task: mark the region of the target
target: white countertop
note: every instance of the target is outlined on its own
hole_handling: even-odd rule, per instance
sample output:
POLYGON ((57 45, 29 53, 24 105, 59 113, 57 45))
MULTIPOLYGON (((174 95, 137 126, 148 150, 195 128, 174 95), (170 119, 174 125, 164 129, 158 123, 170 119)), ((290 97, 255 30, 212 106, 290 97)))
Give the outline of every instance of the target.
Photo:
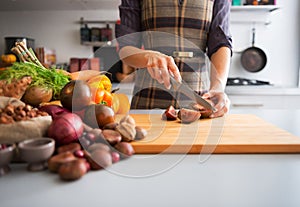
MULTIPOLYGON (((63 182, 59 180, 58 176, 47 171, 34 173, 27 172, 25 164, 13 164, 11 172, 5 176, 0 178, 0 202, 2 207, 25 206, 37 207, 70 206, 123 206, 138 207, 169 206, 187 207, 196 206, 227 206, 250 207, 283 206, 296 207, 300 206, 300 154, 268 154, 202 155, 136 155, 113 165, 111 169, 91 172, 76 182, 63 182)), ((283 128, 300 137, 300 110, 289 111, 281 110, 259 110, 247 111, 253 113, 278 126, 283 128)), ((237 110, 232 110, 231 113, 242 113, 237 110)))
POLYGON ((225 90, 228 95, 283 95, 281 96, 287 95, 291 95, 300 96, 300 88, 294 87, 286 88, 288 87, 279 87, 267 85, 262 85, 260 86, 227 86, 225 90))
MULTIPOLYGON (((284 87, 268 85, 262 85, 258 86, 253 85, 249 86, 226 86, 225 92, 229 95, 291 95, 300 96, 300 88, 296 87, 284 87)), ((121 89, 117 92, 122 93, 124 93, 130 95, 132 95, 134 84, 135 83, 123 83, 117 84, 119 83, 114 83, 113 85, 113 89, 117 88, 121 89)))

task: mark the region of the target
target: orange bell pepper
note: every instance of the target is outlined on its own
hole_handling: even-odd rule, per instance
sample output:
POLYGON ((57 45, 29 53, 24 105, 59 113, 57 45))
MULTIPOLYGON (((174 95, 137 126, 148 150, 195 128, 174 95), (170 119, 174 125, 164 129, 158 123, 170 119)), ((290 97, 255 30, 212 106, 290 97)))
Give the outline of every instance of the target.
POLYGON ((102 104, 106 105, 110 107, 112 106, 112 98, 113 100, 112 94, 108 91, 104 89, 100 88, 99 88, 94 92, 92 92, 92 101, 93 101, 97 104, 102 104))

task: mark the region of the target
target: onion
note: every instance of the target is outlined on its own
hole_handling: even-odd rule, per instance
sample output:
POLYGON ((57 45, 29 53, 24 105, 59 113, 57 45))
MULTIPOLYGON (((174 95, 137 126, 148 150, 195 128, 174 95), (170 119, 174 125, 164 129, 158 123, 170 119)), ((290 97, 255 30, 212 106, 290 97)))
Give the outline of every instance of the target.
POLYGON ((50 104, 51 105, 46 105, 39 107, 39 110, 47 112, 48 114, 52 116, 52 118, 56 118, 54 117, 61 115, 59 114, 66 113, 64 112, 70 113, 70 111, 58 105, 50 104))
POLYGON ((54 117, 54 119, 48 129, 48 136, 55 139, 56 142, 58 146, 67 144, 78 141, 78 138, 82 136, 84 130, 83 123, 81 119, 78 115, 71 113, 63 113, 59 115, 54 117))

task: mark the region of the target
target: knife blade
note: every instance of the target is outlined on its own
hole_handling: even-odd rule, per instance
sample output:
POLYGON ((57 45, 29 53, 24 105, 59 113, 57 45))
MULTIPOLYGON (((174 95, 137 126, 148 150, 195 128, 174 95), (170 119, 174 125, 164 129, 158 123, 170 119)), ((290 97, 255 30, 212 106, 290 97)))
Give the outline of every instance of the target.
MULTIPOLYGON (((216 108, 214 107, 207 101, 190 88, 186 83, 182 81, 182 83, 177 82, 171 74, 170 77, 171 89, 185 95, 187 97, 191 100, 202 106, 206 109, 208 110, 212 110, 214 113, 216 110, 216 108)), ((179 101, 180 103, 180 100, 179 101)))

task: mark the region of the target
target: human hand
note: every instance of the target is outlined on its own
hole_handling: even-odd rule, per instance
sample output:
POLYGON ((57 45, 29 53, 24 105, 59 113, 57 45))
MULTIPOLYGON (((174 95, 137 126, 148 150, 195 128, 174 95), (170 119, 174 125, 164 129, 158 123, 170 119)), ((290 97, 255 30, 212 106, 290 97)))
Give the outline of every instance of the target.
POLYGON ((170 75, 172 75, 175 79, 177 81, 181 83, 182 79, 177 66, 173 58, 164 54, 158 52, 152 51, 150 51, 144 56, 148 59, 147 64, 147 69, 151 77, 155 79, 160 83, 165 85, 164 86, 169 90, 171 86, 170 81, 170 75))
POLYGON ((230 101, 226 93, 225 93, 221 91, 209 91, 209 92, 204 94, 203 97, 204 98, 210 100, 212 100, 211 101, 213 105, 216 109, 216 111, 212 113, 209 117, 212 118, 220 117, 222 116, 229 111, 230 105, 230 101))

